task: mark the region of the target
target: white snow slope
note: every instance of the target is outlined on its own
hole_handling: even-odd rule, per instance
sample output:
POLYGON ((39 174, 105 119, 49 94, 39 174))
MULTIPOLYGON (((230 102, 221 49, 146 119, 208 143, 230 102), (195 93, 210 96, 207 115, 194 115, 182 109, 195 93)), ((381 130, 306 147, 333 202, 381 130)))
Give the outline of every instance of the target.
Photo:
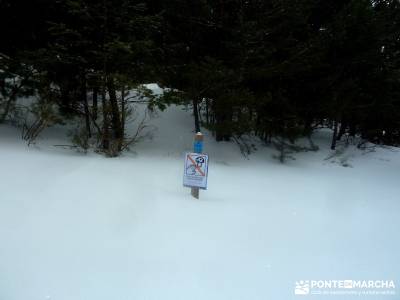
POLYGON ((19 138, 17 130, 4 125, 0 129, 0 300, 110 300, 163 299, 184 300, 329 299, 400 299, 400 150, 379 148, 369 153, 349 149, 344 155, 351 166, 346 168, 325 158, 329 155, 327 135, 319 133, 314 140, 321 147, 320 151, 296 154, 296 159, 283 165, 271 157, 274 151, 263 147, 248 159, 243 158, 237 146, 231 143, 217 144, 206 132, 205 151, 210 154, 209 190, 201 191, 200 200, 191 198, 189 189, 182 187, 183 153, 191 149, 193 121, 189 113, 178 107, 171 107, 151 121, 157 128, 153 140, 145 140, 134 148, 135 152, 111 159, 95 154, 86 155, 52 145, 66 142, 56 129, 46 131, 36 146, 27 147, 19 138), (393 280, 396 285, 393 295, 315 295, 295 296, 295 282, 301 280, 350 280, 393 280))

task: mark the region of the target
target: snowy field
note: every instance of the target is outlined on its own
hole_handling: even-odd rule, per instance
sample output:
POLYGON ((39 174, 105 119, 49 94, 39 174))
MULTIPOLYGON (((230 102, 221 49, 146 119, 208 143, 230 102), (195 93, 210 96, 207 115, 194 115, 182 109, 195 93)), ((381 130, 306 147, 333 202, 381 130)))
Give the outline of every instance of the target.
POLYGON ((209 190, 201 191, 200 200, 191 198, 189 189, 182 187, 183 153, 192 149, 193 123, 190 113, 178 107, 171 107, 150 122, 157 128, 152 139, 145 140, 120 158, 108 159, 96 154, 84 154, 54 146, 67 143, 56 129, 48 129, 34 146, 28 147, 20 139, 16 128, 0 126, 0 268, 0 300, 197 300, 224 300, 349 299, 400 299, 400 150, 378 148, 371 152, 349 149, 339 158, 329 159, 329 136, 321 132, 313 138, 321 151, 295 154, 296 159, 283 165, 271 157, 275 150, 262 147, 248 159, 244 158, 234 143, 217 144, 206 132, 205 151, 210 155, 209 190), (303 296, 295 295, 295 282, 301 280, 392 280, 396 283, 395 296, 313 295, 303 296), (343 167, 339 161, 345 161, 348 167, 343 167))

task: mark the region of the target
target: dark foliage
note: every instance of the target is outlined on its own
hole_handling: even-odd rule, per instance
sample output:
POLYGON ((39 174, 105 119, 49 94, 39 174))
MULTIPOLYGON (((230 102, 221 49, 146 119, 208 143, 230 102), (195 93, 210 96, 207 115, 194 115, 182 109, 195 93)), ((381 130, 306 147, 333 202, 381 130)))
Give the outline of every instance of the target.
POLYGON ((65 119, 77 118, 83 122, 87 140, 96 135, 99 148, 111 156, 119 153, 126 145, 125 125, 127 111, 124 92, 141 83, 157 82, 162 86, 171 88, 164 98, 152 103, 162 108, 172 103, 185 103, 193 107, 195 130, 199 131, 203 125, 213 132, 217 140, 237 140, 246 135, 255 135, 267 142, 293 143, 298 137, 310 135, 316 127, 332 127, 332 150, 344 136, 359 136, 368 141, 393 145, 400 145, 400 3, 394 0, 264 0, 223 0, 215 1, 199 0, 143 1, 121 0, 33 0, 2 0, 0 4, 0 28, 1 34, 0 55, 0 122, 12 117, 11 112, 17 96, 35 93, 46 100, 39 102, 54 105, 65 119))

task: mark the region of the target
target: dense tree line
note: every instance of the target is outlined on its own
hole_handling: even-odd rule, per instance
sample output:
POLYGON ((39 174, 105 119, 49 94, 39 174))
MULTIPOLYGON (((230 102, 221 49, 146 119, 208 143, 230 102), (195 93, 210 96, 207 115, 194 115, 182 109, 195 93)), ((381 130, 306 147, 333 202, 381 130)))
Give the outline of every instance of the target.
POLYGON ((400 75, 399 71, 400 43, 400 4, 398 0, 242 0, 196 1, 180 0, 163 1, 151 0, 34 0, 1 0, 0 5, 0 28, 2 40, 0 47, 0 123, 18 118, 17 97, 35 94, 38 100, 31 109, 38 118, 35 122, 22 125, 27 139, 33 139, 44 127, 67 120, 74 120, 80 127, 76 142, 86 147, 89 140, 95 140, 96 147, 110 155, 115 155, 129 146, 130 138, 125 129, 130 110, 127 97, 129 90, 147 82, 155 82, 168 89, 163 97, 153 97, 143 89, 150 106, 162 108, 171 103, 185 103, 193 108, 195 131, 205 127, 212 131, 218 141, 234 139, 238 141, 245 135, 254 135, 269 143, 279 141, 281 145, 293 143, 298 137, 309 136, 318 127, 332 127, 332 150, 336 145, 336 141, 356 135, 365 140, 393 145, 400 144, 400 75))

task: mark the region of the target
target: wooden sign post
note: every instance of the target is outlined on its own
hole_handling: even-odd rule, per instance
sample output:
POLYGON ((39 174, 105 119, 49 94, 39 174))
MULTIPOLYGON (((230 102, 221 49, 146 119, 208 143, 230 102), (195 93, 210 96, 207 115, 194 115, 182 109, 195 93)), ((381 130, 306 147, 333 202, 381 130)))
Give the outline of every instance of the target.
POLYGON ((199 199, 199 189, 207 190, 208 168, 208 163, 209 159, 208 155, 203 153, 203 136, 200 132, 195 135, 193 148, 193 152, 189 152, 185 154, 184 168, 183 181, 183 186, 191 188, 191 194, 194 198, 199 199))
MULTIPOLYGON (((203 143, 204 137, 202 133, 200 132, 199 132, 195 135, 194 139, 193 152, 201 154, 203 151, 203 143)), ((197 187, 192 187, 191 190, 191 194, 194 198, 199 199, 199 188, 197 187)))

